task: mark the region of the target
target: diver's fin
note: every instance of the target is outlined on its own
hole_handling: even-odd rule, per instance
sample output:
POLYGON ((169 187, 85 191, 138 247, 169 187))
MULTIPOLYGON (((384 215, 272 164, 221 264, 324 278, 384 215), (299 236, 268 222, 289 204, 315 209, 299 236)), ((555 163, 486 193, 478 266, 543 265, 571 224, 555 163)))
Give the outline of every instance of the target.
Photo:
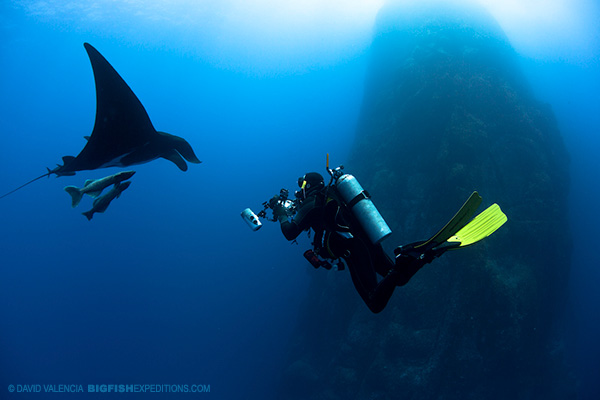
POLYGON ((445 242, 468 224, 482 200, 481 196, 475 190, 455 215, 439 232, 429 239, 421 244, 414 246, 415 250, 419 250, 421 249, 424 251, 437 246, 445 242))
POLYGON ((503 213, 498 204, 493 204, 473 219, 473 220, 451 237, 443 244, 439 247, 448 247, 448 250, 457 249, 471 245, 487 237, 493 233, 503 225, 508 220, 507 216, 503 213))

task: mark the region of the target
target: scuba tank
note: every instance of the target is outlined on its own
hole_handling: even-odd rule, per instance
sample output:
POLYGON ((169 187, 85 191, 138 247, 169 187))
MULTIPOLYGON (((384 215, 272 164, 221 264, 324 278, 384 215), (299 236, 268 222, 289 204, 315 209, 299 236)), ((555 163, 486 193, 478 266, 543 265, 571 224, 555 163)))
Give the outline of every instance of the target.
POLYGON ((345 174, 337 178, 336 185, 337 191, 348 208, 356 218, 372 243, 376 244, 380 242, 392 233, 391 230, 373 203, 368 192, 365 191, 353 175, 345 174))

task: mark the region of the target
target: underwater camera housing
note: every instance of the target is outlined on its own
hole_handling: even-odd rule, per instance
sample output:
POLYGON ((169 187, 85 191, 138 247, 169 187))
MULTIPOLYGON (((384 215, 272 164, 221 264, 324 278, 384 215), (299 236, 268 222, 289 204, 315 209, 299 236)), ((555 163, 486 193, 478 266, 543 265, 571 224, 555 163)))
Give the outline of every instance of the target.
POLYGON ((273 209, 278 206, 283 207, 286 213, 289 217, 295 215, 298 206, 297 201, 290 200, 288 199, 289 191, 284 188, 280 190, 279 196, 275 196, 268 201, 263 202, 263 209, 259 213, 255 213, 249 208, 244 209, 241 214, 241 216, 248 225, 253 231, 257 231, 262 225, 260 218, 264 218, 271 221, 277 221, 274 215, 271 219, 267 215, 267 209, 273 209))

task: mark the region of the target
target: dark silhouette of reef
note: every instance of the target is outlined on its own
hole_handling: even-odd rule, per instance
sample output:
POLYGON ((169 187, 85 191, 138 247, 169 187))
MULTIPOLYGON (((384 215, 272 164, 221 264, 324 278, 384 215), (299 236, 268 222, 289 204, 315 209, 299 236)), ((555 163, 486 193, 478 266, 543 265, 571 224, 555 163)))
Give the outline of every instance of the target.
POLYGON ((469 249, 448 253, 418 273, 408 285, 397 289, 386 310, 379 315, 371 314, 354 290, 347 272, 316 270, 279 389, 283 399, 562 399, 575 398, 575 383, 565 360, 562 336, 564 310, 571 248, 567 217, 568 157, 550 107, 534 99, 520 70, 518 57, 493 19, 477 10, 386 8, 378 17, 355 148, 346 169, 357 176, 395 232, 385 243, 389 252, 397 245, 430 237, 449 219, 475 188, 484 198, 483 207, 498 201, 510 220, 490 238, 469 249))

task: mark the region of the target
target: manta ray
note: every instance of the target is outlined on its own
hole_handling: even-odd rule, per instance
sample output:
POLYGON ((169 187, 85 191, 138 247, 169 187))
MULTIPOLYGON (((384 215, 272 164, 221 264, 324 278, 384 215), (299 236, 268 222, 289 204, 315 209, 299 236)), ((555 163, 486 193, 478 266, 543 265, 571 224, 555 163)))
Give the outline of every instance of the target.
POLYGON ((127 84, 106 59, 90 43, 83 43, 90 60, 94 74, 96 93, 96 112, 94 128, 85 146, 77 156, 62 156, 63 164, 53 169, 47 168, 48 172, 1 196, 2 198, 41 178, 54 174, 58 176, 75 175, 77 171, 92 170, 108 167, 128 167, 132 165, 145 163, 161 157, 172 162, 183 172, 188 168, 185 160, 192 163, 200 163, 191 146, 185 139, 155 129, 143 105, 127 84))

